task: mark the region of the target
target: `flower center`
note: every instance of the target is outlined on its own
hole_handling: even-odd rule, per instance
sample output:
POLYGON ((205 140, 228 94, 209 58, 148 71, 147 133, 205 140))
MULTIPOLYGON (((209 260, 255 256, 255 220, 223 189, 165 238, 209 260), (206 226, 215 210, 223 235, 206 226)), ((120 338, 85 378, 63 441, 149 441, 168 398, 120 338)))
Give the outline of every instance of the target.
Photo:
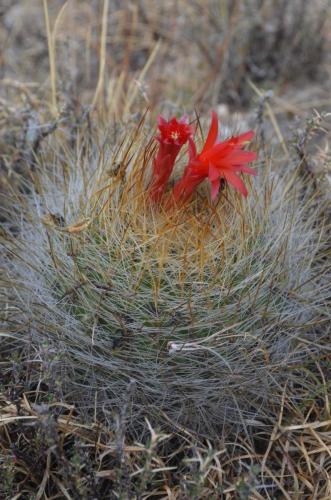
POLYGON ((174 131, 170 133, 171 137, 174 141, 179 140, 177 139, 181 136, 180 135, 178 131, 174 131))

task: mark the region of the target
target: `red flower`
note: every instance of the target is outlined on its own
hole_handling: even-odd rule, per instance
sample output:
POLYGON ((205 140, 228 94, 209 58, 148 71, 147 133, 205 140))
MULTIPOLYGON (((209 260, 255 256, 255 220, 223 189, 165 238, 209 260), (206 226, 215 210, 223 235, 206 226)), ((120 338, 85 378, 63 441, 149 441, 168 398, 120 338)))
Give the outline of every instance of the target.
POLYGON ((253 161, 257 158, 256 152, 246 151, 242 149, 254 136, 254 131, 249 131, 241 135, 232 137, 223 142, 217 143, 218 129, 217 113, 212 112, 212 120, 207 139, 203 148, 198 156, 196 150, 193 140, 190 140, 190 160, 182 178, 174 187, 173 195, 176 202, 184 202, 190 198, 194 190, 205 178, 209 179, 211 186, 211 198, 215 200, 219 191, 221 179, 223 179, 239 191, 246 197, 248 193, 246 187, 239 175, 241 172, 256 175, 256 171, 245 165, 253 161))
POLYGON ((159 116, 158 119, 158 127, 161 134, 155 138, 159 143, 159 148, 153 164, 153 176, 150 188, 150 196, 153 201, 160 201, 161 198, 165 189, 166 184, 172 172, 176 158, 181 148, 193 134, 193 128, 187 123, 187 119, 183 116, 179 121, 174 117, 168 123, 163 117, 159 116))

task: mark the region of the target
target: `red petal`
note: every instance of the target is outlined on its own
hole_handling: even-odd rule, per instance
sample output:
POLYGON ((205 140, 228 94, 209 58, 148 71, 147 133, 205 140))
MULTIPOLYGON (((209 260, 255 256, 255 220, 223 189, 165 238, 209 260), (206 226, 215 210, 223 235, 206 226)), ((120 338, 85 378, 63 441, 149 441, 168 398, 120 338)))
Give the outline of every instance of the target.
POLYGON ((247 189, 242 180, 234 173, 229 170, 224 170, 222 173, 229 184, 231 184, 234 188, 240 192, 241 192, 244 197, 247 197, 248 193, 247 189))
MULTIPOLYGON (((214 161, 219 158, 223 158, 232 152, 237 152, 242 151, 241 148, 244 144, 248 142, 252 139, 254 135, 254 131, 249 131, 236 137, 232 137, 220 143, 214 145, 210 150, 205 152, 202 159, 204 161, 214 161)), ((253 161, 252 159, 248 161, 253 161)))
POLYGON ((154 159, 154 163, 153 176, 158 178, 159 177, 165 174, 163 173, 166 172, 172 169, 173 163, 171 160, 171 154, 170 156, 169 154, 162 158, 156 158, 154 159))
POLYGON ((204 156, 200 155, 202 161, 209 162, 207 161, 212 161, 214 162, 221 158, 222 158, 231 151, 230 147, 225 143, 221 143, 214 146, 203 154, 203 155, 204 156))
POLYGON ((163 126, 167 124, 167 122, 160 114, 157 119, 158 125, 159 126, 163 126))
POLYGON ((214 180, 219 179, 220 175, 220 174, 219 170, 212 164, 209 164, 209 167, 208 176, 211 182, 216 181, 214 180))
POLYGON ((211 123, 206 142, 200 154, 202 155, 212 147, 216 141, 218 134, 218 120, 217 115, 215 111, 213 111, 212 114, 211 123))
POLYGON ((211 184, 211 199, 214 200, 215 200, 219 192, 220 184, 220 180, 219 178, 217 179, 212 181, 211 184))
POLYGON ((189 155, 190 161, 196 158, 197 156, 196 147, 194 142, 192 138, 190 136, 189 139, 189 155))
POLYGON ((218 162, 218 158, 212 158, 215 164, 220 163, 223 165, 225 164, 230 165, 238 165, 252 162, 252 161, 256 160, 257 156, 255 152, 250 151, 246 151, 238 150, 232 152, 226 156, 224 157, 220 157, 218 162))
POLYGON ((185 203, 191 196, 196 187, 204 180, 204 177, 202 176, 192 174, 192 172, 189 165, 188 165, 183 176, 175 185, 173 189, 173 195, 176 203, 180 202, 185 203))
POLYGON ((235 139, 237 144, 243 145, 244 144, 251 141, 253 138, 255 134, 255 132, 251 130, 233 138, 231 139, 235 139))
POLYGON ((238 167, 239 168, 237 169, 241 172, 249 174, 256 176, 257 175, 257 171, 256 170, 246 166, 242 166, 238 167))

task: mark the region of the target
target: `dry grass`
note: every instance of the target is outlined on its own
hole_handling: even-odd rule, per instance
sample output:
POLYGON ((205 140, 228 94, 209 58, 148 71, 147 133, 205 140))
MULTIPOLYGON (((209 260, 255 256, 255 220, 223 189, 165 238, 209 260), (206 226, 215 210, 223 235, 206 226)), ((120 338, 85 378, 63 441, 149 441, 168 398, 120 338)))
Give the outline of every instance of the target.
POLYGON ((52 90, 52 107, 68 95, 74 100, 90 105, 96 95, 105 106, 104 98, 115 107, 118 117, 127 103, 127 90, 140 93, 141 102, 148 101, 149 107, 191 107, 196 104, 201 108, 220 103, 249 104, 254 96, 247 82, 248 78, 264 88, 272 88, 277 93, 283 93, 291 81, 307 82, 309 87, 315 79, 327 93, 328 73, 328 35, 330 19, 327 0, 316 0, 309 2, 302 0, 250 0, 246 2, 235 0, 182 1, 167 0, 160 3, 152 0, 140 0, 131 4, 125 1, 77 0, 66 2, 59 0, 44 3, 47 8, 43 10, 39 0, 24 0, 20 2, 14 0, 3 7, 3 26, 1 31, 3 68, 7 79, 39 83, 39 93, 44 96, 52 90), (147 76, 142 72, 155 47, 158 43, 158 55, 147 76), (45 15, 48 11, 47 26, 48 42, 45 37, 45 15))
MULTIPOLYGON (((240 434, 233 440, 229 437, 211 442, 202 439, 180 427, 165 434, 153 430, 147 420, 149 431, 144 441, 133 441, 127 436, 120 419, 115 427, 102 425, 97 421, 86 423, 80 420, 74 407, 56 401, 49 401, 49 393, 41 378, 39 389, 1 398, 1 464, 3 481, 0 490, 4 498, 12 498, 17 492, 19 498, 28 498, 31 494, 41 498, 106 498, 167 498, 172 499, 197 498, 249 498, 328 499, 331 493, 330 472, 331 421, 327 387, 323 363, 317 367, 318 376, 307 374, 310 379, 310 388, 297 386, 294 395, 286 386, 276 420, 266 428, 260 421, 253 424, 254 431, 250 437, 240 434), (298 396, 300 390, 300 402, 293 406, 290 401, 298 396)), ((36 360, 29 368, 42 374, 44 367, 36 360)), ((19 369, 26 381, 26 370, 22 365, 19 369)))

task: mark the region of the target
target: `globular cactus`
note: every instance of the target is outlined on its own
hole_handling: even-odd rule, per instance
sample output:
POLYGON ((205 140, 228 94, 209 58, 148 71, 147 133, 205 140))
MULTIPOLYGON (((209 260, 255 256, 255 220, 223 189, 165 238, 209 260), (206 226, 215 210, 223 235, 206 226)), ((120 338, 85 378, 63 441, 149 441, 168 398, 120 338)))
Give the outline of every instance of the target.
MULTIPOLYGON (((326 307, 330 274, 324 254, 327 240, 322 206, 307 183, 289 163, 274 170, 272 157, 259 161, 257 178, 247 180, 250 195, 245 199, 224 185, 217 203, 208 201, 202 184, 190 203, 177 207, 150 203, 147 188, 155 148, 145 125, 125 134, 117 147, 107 140, 102 150, 82 146, 73 152, 46 157, 29 195, 17 203, 11 220, 20 233, 11 239, 7 234, 8 275, 12 287, 11 300, 20 312, 21 334, 16 327, 16 335, 24 339, 24 325, 29 324, 29 339, 36 345, 46 342, 55 346, 63 366, 63 381, 71 400, 92 408, 96 405, 104 410, 118 410, 128 404, 128 426, 138 427, 144 416, 175 422, 206 434, 227 424, 245 426, 255 419, 267 416, 271 405, 279 400, 285 383, 294 383, 306 359, 321 351, 329 314, 326 307)), ((179 156, 179 168, 185 166, 184 158, 179 156)))

